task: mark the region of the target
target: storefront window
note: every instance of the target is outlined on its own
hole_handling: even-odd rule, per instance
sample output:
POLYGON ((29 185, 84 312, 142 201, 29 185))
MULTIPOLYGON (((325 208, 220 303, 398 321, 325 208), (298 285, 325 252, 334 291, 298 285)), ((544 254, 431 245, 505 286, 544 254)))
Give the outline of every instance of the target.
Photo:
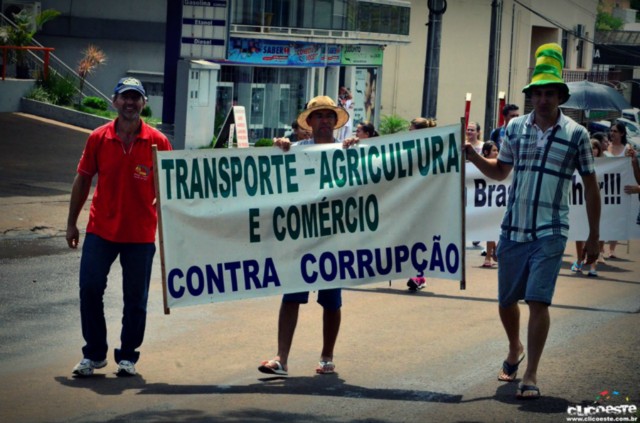
POLYGON ((216 114, 216 125, 220 124, 232 106, 237 105, 244 106, 248 121, 250 142, 254 142, 261 138, 270 138, 283 135, 304 108, 305 104, 305 85, 307 69, 301 68, 277 68, 242 66, 222 66, 218 91, 220 109, 216 114))

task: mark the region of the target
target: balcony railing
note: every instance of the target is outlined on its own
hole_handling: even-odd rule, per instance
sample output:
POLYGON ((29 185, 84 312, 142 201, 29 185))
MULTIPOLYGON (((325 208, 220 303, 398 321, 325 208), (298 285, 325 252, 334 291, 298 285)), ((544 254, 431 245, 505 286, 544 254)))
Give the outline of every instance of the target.
POLYGON ((0 49, 2 49, 2 80, 4 81, 6 77, 6 71, 8 60, 8 51, 28 51, 32 52, 37 51, 41 51, 45 54, 42 60, 43 73, 44 79, 48 78, 50 57, 51 52, 56 49, 48 47, 30 46, 0 46, 0 49))
MULTIPOLYGON (((45 47, 33 38, 32 45, 25 47, 27 58, 30 64, 30 68, 42 68, 43 74, 51 72, 60 76, 64 76, 74 79, 79 86, 80 75, 52 52, 55 49, 45 47), (39 57, 38 51, 45 51, 44 59, 39 57), (48 63, 45 65, 45 59, 48 63)), ((89 93, 84 95, 91 95, 99 97, 111 104, 111 98, 102 92, 88 81, 84 80, 84 84, 83 91, 89 93)), ((5 80, 5 70, 8 63, 7 60, 6 48, 10 49, 16 47, 8 46, 3 46, 2 80, 5 80)), ((15 26, 14 22, 2 13, 0 11, 0 24, 15 26)), ((79 92, 79 88, 75 89, 79 92)))

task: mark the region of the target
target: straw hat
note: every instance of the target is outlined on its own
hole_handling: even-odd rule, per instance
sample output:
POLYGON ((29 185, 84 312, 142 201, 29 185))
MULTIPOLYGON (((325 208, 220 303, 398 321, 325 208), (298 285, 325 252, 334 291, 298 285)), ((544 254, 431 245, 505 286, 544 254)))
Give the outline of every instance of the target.
POLYGON ((334 129, 342 128, 349 120, 349 115, 347 111, 340 107, 336 106, 335 102, 329 96, 317 96, 309 101, 305 110, 298 116, 297 121, 300 127, 305 130, 311 130, 306 121, 310 114, 316 111, 323 110, 330 110, 336 113, 337 119, 334 129))
POLYGON ((560 93, 564 97, 560 104, 565 102, 569 99, 570 95, 569 89, 562 77, 562 71, 564 66, 563 53, 561 46, 556 43, 548 43, 540 46, 536 51, 536 63, 531 82, 523 88, 522 92, 529 96, 530 91, 533 87, 554 84, 560 88, 560 93))

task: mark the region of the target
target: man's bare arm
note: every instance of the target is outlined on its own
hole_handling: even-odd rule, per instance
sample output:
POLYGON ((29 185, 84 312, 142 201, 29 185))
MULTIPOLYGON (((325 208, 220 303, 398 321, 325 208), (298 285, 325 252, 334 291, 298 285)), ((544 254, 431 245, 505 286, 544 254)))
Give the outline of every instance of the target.
POLYGON ((465 146, 466 155, 468 160, 472 163, 486 176, 492 179, 500 181, 505 179, 511 171, 513 166, 502 163, 495 159, 491 159, 485 158, 478 154, 468 142, 465 146))
POLYGON ((72 187, 68 218, 67 221, 66 240, 70 248, 77 248, 79 241, 79 231, 77 227, 77 220, 90 191, 92 178, 83 175, 78 173, 75 178, 72 187))

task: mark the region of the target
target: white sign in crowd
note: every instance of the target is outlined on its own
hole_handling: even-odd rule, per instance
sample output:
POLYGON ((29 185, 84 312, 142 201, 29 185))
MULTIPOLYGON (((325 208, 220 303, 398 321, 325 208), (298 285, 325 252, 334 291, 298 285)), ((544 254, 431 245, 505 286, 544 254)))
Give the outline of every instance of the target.
MULTIPOLYGON (((595 159, 596 174, 599 182, 602 205, 600 228, 601 240, 617 240, 640 239, 640 225, 636 224, 640 204, 638 195, 629 195, 624 193, 624 186, 635 184, 630 159, 626 157, 612 158, 604 157, 595 159)), ((466 239, 481 240, 498 240, 500 226, 506 207, 512 172, 506 180, 498 182, 487 178, 479 172, 474 165, 467 163, 465 184, 467 193, 466 200, 466 239)), ((586 240, 588 233, 588 224, 584 196, 584 189, 581 178, 577 172, 573 174, 573 184, 570 194, 569 221, 570 225, 569 240, 586 240)))
MULTIPOLYGON (((488 180, 472 165, 461 168, 460 124, 378 137, 346 150, 339 144, 295 146, 286 153, 275 147, 240 149, 209 149, 156 152, 156 161, 165 308, 185 306, 357 285, 421 275, 458 281, 462 279, 464 241, 462 230, 462 213, 466 212, 466 239, 497 240, 501 220, 505 210, 510 180, 499 182, 488 180), (465 170, 466 210, 463 201, 461 177, 465 170)), ((601 230, 602 239, 640 239, 640 227, 635 222, 640 204, 637 197, 624 194, 622 186, 634 183, 629 158, 596 160, 603 202, 601 230)), ((584 239, 588 228, 580 177, 576 173, 570 203, 571 239, 584 239)))

